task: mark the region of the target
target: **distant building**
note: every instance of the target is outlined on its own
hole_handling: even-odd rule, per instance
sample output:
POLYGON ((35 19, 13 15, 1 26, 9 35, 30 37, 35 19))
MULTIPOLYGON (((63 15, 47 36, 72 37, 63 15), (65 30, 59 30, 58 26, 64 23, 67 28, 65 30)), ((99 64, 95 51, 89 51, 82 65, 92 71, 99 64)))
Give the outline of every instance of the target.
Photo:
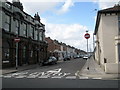
POLYGON ((3 68, 6 67, 10 67, 15 66, 16 62, 16 43, 14 40, 16 37, 20 38, 20 42, 18 44, 18 65, 20 66, 26 64, 33 64, 43 62, 46 58, 47 47, 47 43, 45 41, 45 25, 41 23, 40 18, 40 17, 37 12, 34 17, 33 17, 23 11, 23 8, 22 3, 19 2, 19 0, 13 0, 13 2, 11 3, 7 1, 5 2, 1 2, 0 0, 0 15, 1 13, 0 21, 2 21, 2 24, 0 24, 0 31, 2 34, 2 62, 3 68))
POLYGON ((95 59, 100 65, 106 73, 118 73, 118 72, 120 68, 120 40, 120 6, 118 5, 116 5, 113 7, 98 11, 96 23, 94 34, 96 37, 96 42, 95 55, 95 59))
POLYGON ((48 45, 48 51, 50 54, 51 55, 56 55, 54 56, 58 57, 59 61, 60 60, 64 59, 64 57, 69 56, 72 58, 75 56, 73 55, 80 55, 80 49, 76 49, 76 48, 69 46, 71 45, 66 45, 66 44, 61 42, 60 44, 60 42, 56 40, 52 40, 50 37, 46 37, 45 40, 47 41, 48 45))

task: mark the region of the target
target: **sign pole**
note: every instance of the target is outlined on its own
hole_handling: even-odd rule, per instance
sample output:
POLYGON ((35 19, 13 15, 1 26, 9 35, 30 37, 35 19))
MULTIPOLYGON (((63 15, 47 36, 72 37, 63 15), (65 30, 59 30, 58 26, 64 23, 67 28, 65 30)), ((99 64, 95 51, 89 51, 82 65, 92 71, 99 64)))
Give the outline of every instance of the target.
POLYGON ((88 38, 87 40, 87 55, 88 53, 88 38))
POLYGON ((87 30, 86 33, 84 36, 87 40, 87 55, 88 53, 88 40, 90 37, 90 35, 87 30))
POLYGON ((16 42, 16 69, 18 69, 18 42, 16 42))
POLYGON ((20 38, 16 37, 14 40, 16 44, 16 69, 18 69, 18 44, 20 40, 20 38))

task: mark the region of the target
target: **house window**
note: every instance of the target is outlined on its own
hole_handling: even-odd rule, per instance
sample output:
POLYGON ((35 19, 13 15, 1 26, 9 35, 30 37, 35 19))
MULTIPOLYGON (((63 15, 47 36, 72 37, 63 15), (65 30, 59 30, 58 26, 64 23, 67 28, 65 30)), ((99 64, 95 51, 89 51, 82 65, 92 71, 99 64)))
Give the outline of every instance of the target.
POLYGON ((16 34, 19 34, 19 29, 20 27, 18 19, 17 21, 16 19, 15 24, 16 22, 15 29, 16 34))
POLYGON ((35 27, 31 26, 31 38, 34 39, 34 28, 35 27))
POLYGON ((35 30, 35 40, 39 40, 36 38, 38 38, 37 34, 38 32, 39 31, 35 30))
POLYGON ((42 40, 45 41, 45 33, 43 32, 42 36, 42 40))
POLYGON ((6 31, 10 31, 10 27, 11 23, 10 16, 8 15, 6 15, 5 20, 5 27, 4 27, 6 31))
POLYGON ((39 40, 39 32, 37 30, 37 40, 39 40))
POLYGON ((26 38, 27 36, 27 24, 25 22, 23 25, 23 34, 26 38))
POLYGON ((42 41, 42 32, 39 32, 39 40, 42 41))
POLYGON ((7 8, 11 9, 11 5, 6 2, 5 5, 7 8))
POLYGON ((118 33, 120 36, 120 22, 119 20, 118 25, 119 29, 118 33))
POLYGON ((118 16, 118 25, 119 29, 118 33, 120 36, 120 16, 118 16))
POLYGON ((118 55, 119 59, 118 57, 119 61, 117 62, 120 62, 120 44, 118 44, 118 55))

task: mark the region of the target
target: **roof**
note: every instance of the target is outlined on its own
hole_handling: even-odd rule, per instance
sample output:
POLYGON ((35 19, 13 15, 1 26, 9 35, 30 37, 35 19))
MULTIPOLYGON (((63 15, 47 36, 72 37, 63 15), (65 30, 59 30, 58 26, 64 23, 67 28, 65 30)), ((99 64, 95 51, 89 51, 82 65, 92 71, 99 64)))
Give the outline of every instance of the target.
POLYGON ((95 29, 94 34, 95 36, 96 34, 97 33, 100 20, 101 14, 114 13, 120 13, 120 5, 118 5, 120 4, 116 5, 113 7, 101 10, 98 11, 97 16, 95 29))
POLYGON ((98 11, 102 13, 106 13, 111 12, 109 13, 116 12, 120 12, 120 5, 118 5, 120 4, 116 5, 113 7, 102 10, 98 11))

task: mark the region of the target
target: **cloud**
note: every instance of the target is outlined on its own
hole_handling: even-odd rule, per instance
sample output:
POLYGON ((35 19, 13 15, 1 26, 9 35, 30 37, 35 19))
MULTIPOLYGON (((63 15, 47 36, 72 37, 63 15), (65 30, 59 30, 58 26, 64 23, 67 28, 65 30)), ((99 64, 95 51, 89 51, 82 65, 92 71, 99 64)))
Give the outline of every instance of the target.
POLYGON ((58 9, 58 14, 62 14, 70 10, 68 9, 73 6, 74 6, 73 0, 66 0, 64 4, 63 5, 59 11, 58 9))
POLYGON ((99 5, 99 9, 106 9, 107 8, 112 7, 120 1, 118 0, 94 0, 93 2, 98 4, 99 5))
MULTIPOLYGON (((56 2, 53 0, 20 0, 20 1, 23 5, 25 13, 26 12, 33 16, 36 12, 40 12, 38 13, 41 14, 47 11, 53 11, 56 6, 56 4, 57 6, 59 2, 56 1, 56 2)), ((13 1, 11 0, 7 0, 11 2, 13 1)))
MULTIPOLYGON (((68 45, 73 46, 75 47, 86 51, 86 38, 85 40, 84 35, 86 32, 87 29, 88 31, 87 27, 79 24, 54 24, 48 23, 46 19, 45 18, 41 18, 41 22, 45 24, 46 32, 46 37, 51 37, 52 39, 56 39, 60 42, 66 43, 68 45)), ((93 32, 91 31, 88 32, 91 34, 91 38, 89 40, 89 45, 90 43, 89 47, 90 45, 92 50, 92 38, 93 32)), ((89 50, 90 52, 90 47, 89 50)))

